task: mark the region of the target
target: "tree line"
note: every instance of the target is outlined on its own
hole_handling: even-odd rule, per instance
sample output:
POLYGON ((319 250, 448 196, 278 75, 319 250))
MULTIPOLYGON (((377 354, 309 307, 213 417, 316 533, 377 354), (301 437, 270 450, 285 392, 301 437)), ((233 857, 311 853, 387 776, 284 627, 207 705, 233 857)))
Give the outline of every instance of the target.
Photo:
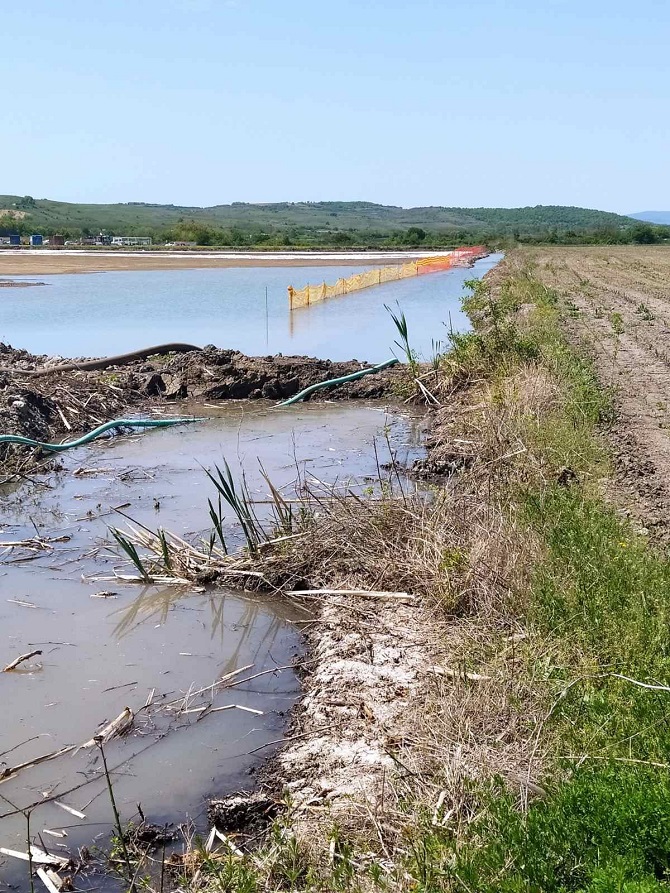
MULTIPOLYGON (((484 243, 492 247, 506 248, 516 244, 548 244, 573 245, 657 244, 670 241, 670 227, 639 222, 626 227, 604 227, 589 229, 565 229, 554 226, 530 232, 508 227, 484 229, 454 228, 430 230, 417 226, 390 231, 367 228, 329 229, 293 225, 268 227, 220 227, 193 220, 182 220, 173 225, 148 227, 140 225, 105 228, 104 233, 111 235, 148 235, 158 244, 165 242, 192 242, 201 247, 290 248, 410 248, 445 249, 460 245, 484 243)), ((91 222, 66 226, 40 225, 26 217, 17 219, 12 214, 0 215, 0 237, 17 233, 23 237, 39 231, 46 237, 59 233, 72 240, 99 235, 100 229, 91 222)))

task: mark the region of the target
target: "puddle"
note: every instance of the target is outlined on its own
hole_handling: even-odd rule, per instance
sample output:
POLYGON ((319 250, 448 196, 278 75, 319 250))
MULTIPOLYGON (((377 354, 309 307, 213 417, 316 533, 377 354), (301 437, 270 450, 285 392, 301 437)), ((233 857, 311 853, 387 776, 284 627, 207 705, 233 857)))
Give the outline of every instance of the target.
MULTIPOLYGON (((243 467, 260 516, 269 511, 259 460, 275 484, 288 492, 299 475, 341 486, 355 478, 359 487, 377 473, 372 442, 378 441, 381 461, 387 460, 389 444, 401 463, 421 455, 421 422, 396 411, 388 415, 377 406, 307 405, 285 412, 231 404, 218 407, 189 406, 187 411, 211 417, 202 424, 107 440, 63 456, 63 470, 43 480, 50 488, 27 485, 1 495, 0 542, 23 540, 35 535, 70 539, 52 543, 48 552, 0 551, 0 623, 3 631, 0 664, 37 647, 44 652, 0 679, 3 724, 0 733, 0 770, 90 738, 101 723, 114 719, 127 705, 139 712, 133 733, 106 745, 107 761, 114 771, 114 792, 124 821, 136 815, 138 801, 151 822, 192 820, 203 828, 207 798, 253 786, 253 773, 283 736, 287 713, 299 693, 293 670, 274 671, 214 696, 215 707, 233 703, 262 713, 231 709, 203 717, 141 709, 153 689, 154 704, 178 699, 241 667, 252 665, 239 679, 289 664, 300 649, 299 622, 307 615, 280 601, 223 590, 184 594, 177 589, 88 582, 89 575, 128 571, 128 566, 105 550, 109 523, 123 528, 125 520, 109 510, 115 505, 147 527, 163 526, 187 538, 209 533, 207 502, 213 489, 201 468, 227 459, 234 473, 243 467), (114 598, 91 597, 103 590, 115 592, 114 598)), ((81 821, 51 802, 35 807, 31 821, 33 835, 45 828, 68 831, 66 840, 43 835, 44 844, 57 853, 64 843, 70 853, 96 839, 102 848, 109 842, 111 811, 95 748, 61 756, 0 783, 0 846, 25 851, 25 819, 13 809, 38 802, 49 791, 87 816, 81 821)), ((0 864, 0 881, 27 887, 26 864, 12 859, 0 864)), ((77 889, 98 885, 99 879, 77 878, 77 889)), ((240 541, 231 516, 228 520, 229 542, 240 541)))

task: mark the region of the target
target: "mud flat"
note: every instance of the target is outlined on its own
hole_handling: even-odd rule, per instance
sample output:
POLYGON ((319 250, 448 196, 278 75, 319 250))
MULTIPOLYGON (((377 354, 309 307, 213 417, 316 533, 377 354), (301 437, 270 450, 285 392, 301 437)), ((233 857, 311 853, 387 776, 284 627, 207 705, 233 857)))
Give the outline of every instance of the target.
POLYGON ((0 249, 0 275, 25 275, 134 270, 158 270, 208 268, 287 266, 340 266, 353 263, 364 264, 402 263, 407 260, 437 255, 444 252, 282 252, 268 253, 202 252, 144 251, 135 253, 127 252, 63 250, 16 251, 0 249))

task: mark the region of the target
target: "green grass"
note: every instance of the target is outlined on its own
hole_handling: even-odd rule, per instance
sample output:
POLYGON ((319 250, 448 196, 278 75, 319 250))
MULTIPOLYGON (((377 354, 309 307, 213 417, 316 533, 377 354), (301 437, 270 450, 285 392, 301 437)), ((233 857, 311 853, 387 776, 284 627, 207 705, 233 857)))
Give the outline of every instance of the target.
MULTIPOLYGON (((562 893, 582 891, 593 893, 663 891, 670 866, 670 808, 670 774, 649 768, 608 765, 595 771, 586 767, 575 772, 570 781, 556 786, 545 801, 535 804, 525 816, 520 813, 510 795, 501 787, 491 789, 482 818, 470 828, 471 842, 446 861, 443 880, 451 882, 456 890, 505 893, 562 893)), ((432 846, 443 858, 448 849, 443 840, 433 839, 432 846)))
MULTIPOLYGON (((670 682, 670 563, 603 502, 594 483, 606 468, 606 453, 597 428, 612 414, 610 397, 599 388, 591 365, 568 346, 561 332, 557 296, 546 293, 530 273, 526 282, 510 281, 507 292, 532 294, 538 306, 527 335, 535 342, 537 353, 561 389, 558 408, 548 414, 528 433, 533 450, 550 466, 566 465, 577 472, 577 481, 565 486, 539 479, 516 493, 522 519, 542 549, 525 602, 525 624, 542 634, 548 645, 544 665, 530 668, 552 696, 543 736, 552 742, 552 761, 543 783, 549 794, 523 813, 501 783, 478 792, 480 816, 462 841, 427 830, 425 840, 435 875, 425 890, 448 887, 467 893, 474 891, 587 891, 599 893, 663 890, 670 880, 670 693, 639 686, 670 682)), ((413 873, 420 879, 422 872, 416 864, 413 873)))

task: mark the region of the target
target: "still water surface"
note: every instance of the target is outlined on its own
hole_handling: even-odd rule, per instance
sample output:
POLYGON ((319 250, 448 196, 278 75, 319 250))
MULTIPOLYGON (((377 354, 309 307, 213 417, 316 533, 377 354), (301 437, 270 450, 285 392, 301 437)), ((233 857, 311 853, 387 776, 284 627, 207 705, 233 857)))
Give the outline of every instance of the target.
MULTIPOLYGON (((252 674, 290 664, 300 646, 300 623, 311 615, 275 599, 218 589, 193 594, 173 587, 143 587, 90 580, 90 576, 130 570, 105 548, 109 525, 124 526, 127 520, 109 510, 115 505, 152 530, 160 525, 192 540, 208 532, 207 499, 215 494, 201 467, 228 460, 237 475, 243 467, 255 499, 267 500, 267 486, 260 474, 260 463, 290 498, 297 476, 362 487, 377 473, 372 441, 378 439, 382 462, 390 444, 400 462, 409 462, 421 452, 419 423, 404 413, 387 413, 375 405, 302 405, 287 413, 244 403, 184 408, 209 420, 194 425, 105 440, 62 457, 63 470, 34 486, 1 492, 0 543, 22 541, 35 535, 70 538, 43 552, 0 547, 0 666, 36 647, 44 653, 0 678, 0 770, 91 737, 100 723, 116 717, 127 704, 139 714, 134 734, 106 745, 118 802, 124 821, 135 816, 138 801, 151 821, 183 820, 188 815, 202 828, 206 798, 253 786, 252 772, 273 749, 264 746, 283 737, 287 713, 298 694, 298 683, 291 669, 268 674, 216 696, 215 705, 234 703, 262 711, 262 715, 233 709, 196 722, 194 716, 145 715, 140 710, 153 689, 155 702, 177 698, 249 663, 252 674), (94 598, 102 590, 115 592, 112 598, 94 598)), ((49 802, 34 809, 32 832, 67 830, 68 838, 42 837, 47 845, 76 853, 78 845, 109 842, 111 812, 95 749, 70 753, 0 783, 0 845, 25 851, 25 821, 7 801, 25 808, 50 791, 87 816, 81 821, 49 802)), ((27 888, 25 863, 0 857, 0 881, 27 888)), ((239 542, 239 531, 228 516, 225 533, 231 549, 239 542)), ((78 877, 78 890, 99 881, 78 877)))
POLYGON ((43 287, 7 289, 0 291, 0 340, 36 353, 65 356, 98 356, 128 351, 154 343, 178 341, 236 349, 251 355, 283 353, 308 355, 337 360, 356 359, 377 362, 387 358, 397 334, 384 306, 399 303, 408 319, 413 346, 423 357, 430 357, 433 340, 444 341, 449 324, 458 332, 467 329, 469 324, 460 307, 464 280, 482 276, 500 260, 501 255, 492 255, 477 262, 473 268, 459 268, 378 286, 288 313, 287 287, 334 280, 368 268, 360 266, 227 268, 159 271, 131 271, 35 277, 49 284, 43 287))

